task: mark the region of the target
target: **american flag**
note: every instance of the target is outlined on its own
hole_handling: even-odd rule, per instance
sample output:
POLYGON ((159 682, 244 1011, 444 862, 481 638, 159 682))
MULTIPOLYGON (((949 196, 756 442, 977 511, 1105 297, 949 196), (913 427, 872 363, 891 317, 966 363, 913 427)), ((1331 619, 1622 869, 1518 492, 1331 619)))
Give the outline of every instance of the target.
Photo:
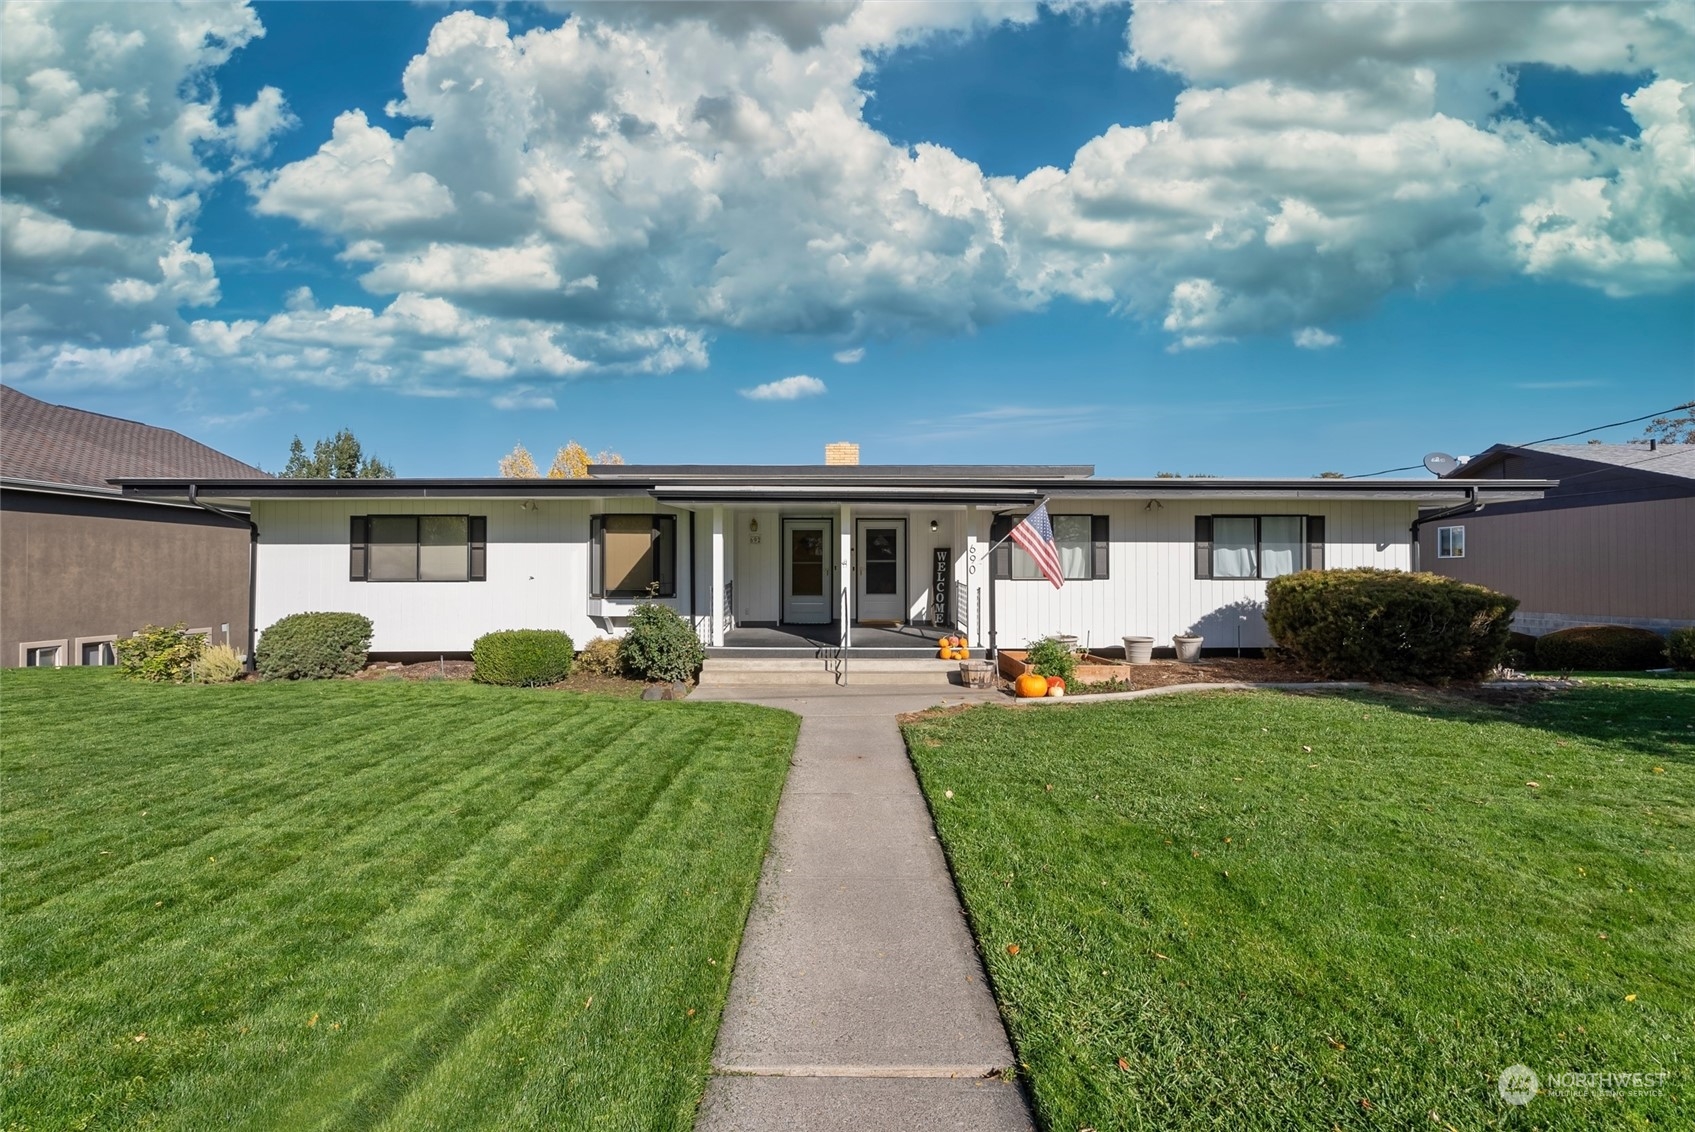
POLYGON ((1044 499, 1026 518, 1016 525, 1010 533, 1010 539, 1030 555, 1044 576, 1057 588, 1062 588, 1064 578, 1052 526, 1044 499))

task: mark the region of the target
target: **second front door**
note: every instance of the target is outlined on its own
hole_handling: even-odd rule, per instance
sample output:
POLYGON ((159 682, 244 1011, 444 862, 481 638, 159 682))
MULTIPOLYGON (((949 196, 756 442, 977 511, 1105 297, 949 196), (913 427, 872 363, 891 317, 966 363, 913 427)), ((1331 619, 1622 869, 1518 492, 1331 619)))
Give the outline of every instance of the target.
POLYGON ((905 588, 905 519, 859 519, 856 524, 857 619, 861 621, 889 621, 902 622, 906 619, 905 588))

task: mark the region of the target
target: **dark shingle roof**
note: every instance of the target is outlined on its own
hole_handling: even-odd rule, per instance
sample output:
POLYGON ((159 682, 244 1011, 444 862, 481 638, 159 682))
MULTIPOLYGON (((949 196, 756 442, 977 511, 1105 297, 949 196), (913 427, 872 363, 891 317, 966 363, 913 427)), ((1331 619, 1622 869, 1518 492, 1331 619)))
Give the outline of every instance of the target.
POLYGON ((0 384, 0 478, 112 489, 106 480, 121 477, 245 478, 267 476, 264 472, 171 430, 45 402, 0 384))

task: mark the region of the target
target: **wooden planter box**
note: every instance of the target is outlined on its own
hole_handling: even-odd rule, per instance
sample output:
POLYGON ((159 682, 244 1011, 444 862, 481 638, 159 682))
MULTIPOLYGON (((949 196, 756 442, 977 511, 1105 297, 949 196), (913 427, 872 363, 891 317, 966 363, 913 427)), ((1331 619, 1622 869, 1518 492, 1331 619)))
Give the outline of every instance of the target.
MULTIPOLYGON (((1078 683, 1097 683, 1112 680, 1124 680, 1129 678, 1131 666, 1124 662, 1085 653, 1079 659, 1074 678, 1078 683)), ((1030 671, 1030 666, 1025 662, 1026 650, 1003 650, 998 651, 1000 671, 1003 677, 1013 681, 1020 675, 1030 671)))

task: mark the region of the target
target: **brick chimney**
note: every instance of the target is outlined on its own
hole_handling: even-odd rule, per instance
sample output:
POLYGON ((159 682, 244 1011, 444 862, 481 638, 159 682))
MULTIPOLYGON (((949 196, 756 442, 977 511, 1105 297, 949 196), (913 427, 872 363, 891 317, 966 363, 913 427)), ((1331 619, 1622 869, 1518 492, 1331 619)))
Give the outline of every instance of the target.
POLYGON ((839 442, 827 443, 825 447, 825 465, 830 466, 850 466, 859 464, 859 447, 856 442, 839 442))

